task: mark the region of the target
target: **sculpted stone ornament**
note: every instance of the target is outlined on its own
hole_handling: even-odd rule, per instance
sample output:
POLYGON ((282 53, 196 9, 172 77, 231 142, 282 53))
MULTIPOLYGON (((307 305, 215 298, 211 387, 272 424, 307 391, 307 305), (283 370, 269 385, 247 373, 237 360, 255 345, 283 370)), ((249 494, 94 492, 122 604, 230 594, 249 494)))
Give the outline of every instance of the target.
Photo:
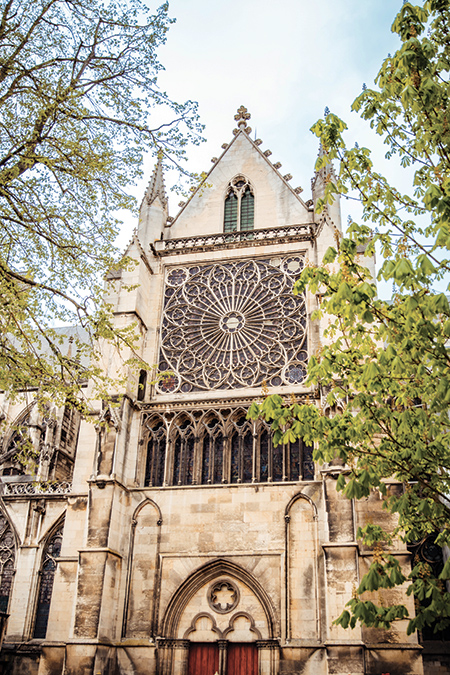
POLYGON ((239 591, 236 585, 231 581, 227 579, 221 579, 209 587, 208 594, 208 602, 211 608, 216 612, 220 614, 225 614, 234 610, 239 602, 239 591))
POLYGON ((301 384, 306 376, 307 349, 305 297, 292 295, 293 284, 304 267, 303 257, 294 256, 172 268, 166 278, 164 317, 161 331, 160 372, 167 373, 156 386, 159 393, 164 393, 219 390, 261 386, 264 380, 273 387, 301 384))

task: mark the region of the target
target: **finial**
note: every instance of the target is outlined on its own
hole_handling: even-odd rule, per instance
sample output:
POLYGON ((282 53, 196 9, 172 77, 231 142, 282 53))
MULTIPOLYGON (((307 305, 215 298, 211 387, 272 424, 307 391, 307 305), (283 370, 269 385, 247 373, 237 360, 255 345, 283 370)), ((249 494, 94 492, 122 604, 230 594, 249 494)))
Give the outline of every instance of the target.
POLYGON ((247 125, 247 121, 252 117, 245 106, 242 105, 238 108, 237 113, 234 117, 235 121, 237 122, 238 128, 243 130, 247 133, 250 133, 251 129, 247 125))

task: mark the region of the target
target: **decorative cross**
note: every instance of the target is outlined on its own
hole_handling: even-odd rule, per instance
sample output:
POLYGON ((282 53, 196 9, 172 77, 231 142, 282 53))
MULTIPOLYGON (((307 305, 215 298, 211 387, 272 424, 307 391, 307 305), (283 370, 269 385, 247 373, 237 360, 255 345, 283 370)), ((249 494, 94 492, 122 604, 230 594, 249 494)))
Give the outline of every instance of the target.
MULTIPOLYGON (((251 117, 250 112, 249 114, 247 108, 241 105, 238 109, 237 114, 233 117, 236 121, 239 128, 244 130, 246 133, 250 133, 251 128, 247 126, 247 122, 251 117)), ((235 129, 236 133, 239 132, 235 129)))

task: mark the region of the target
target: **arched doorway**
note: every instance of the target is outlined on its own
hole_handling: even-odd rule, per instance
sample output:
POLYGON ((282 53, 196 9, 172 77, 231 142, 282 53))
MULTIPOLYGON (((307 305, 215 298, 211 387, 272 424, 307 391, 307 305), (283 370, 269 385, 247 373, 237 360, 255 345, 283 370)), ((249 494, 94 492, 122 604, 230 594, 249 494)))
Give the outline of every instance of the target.
POLYGON ((162 625, 161 657, 160 668, 165 675, 276 675, 278 659, 277 621, 274 608, 267 594, 253 575, 238 565, 229 561, 215 560, 196 570, 179 588, 170 601, 165 613, 162 625))

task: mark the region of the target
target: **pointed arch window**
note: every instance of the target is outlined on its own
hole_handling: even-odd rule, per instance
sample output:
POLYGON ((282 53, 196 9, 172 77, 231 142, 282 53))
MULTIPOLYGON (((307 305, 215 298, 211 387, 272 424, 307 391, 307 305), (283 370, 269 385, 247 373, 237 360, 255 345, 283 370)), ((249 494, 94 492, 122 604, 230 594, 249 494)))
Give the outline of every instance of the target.
POLYGON ((238 231, 250 231, 254 229, 254 194, 253 189, 249 181, 243 176, 238 176, 230 182, 227 193, 224 206, 224 232, 228 233, 238 231))
POLYGON ((194 470, 194 462, 195 434, 191 423, 189 419, 185 419, 175 425, 176 431, 174 442, 173 463, 173 485, 190 485, 195 483, 194 470))
POLYGON ((196 410, 188 414, 180 410, 174 419, 173 413, 144 415, 144 431, 141 443, 146 452, 140 461, 145 462, 144 487, 234 484, 240 484, 256 482, 271 483, 310 481, 315 480, 315 467, 313 457, 313 448, 300 439, 284 444, 274 445, 271 425, 261 421, 255 426, 246 417, 246 410, 240 408, 233 411, 214 411, 196 410))
POLYGON ((43 554, 43 560, 40 575, 40 580, 33 638, 42 639, 46 637, 50 606, 57 563, 57 559, 61 551, 64 523, 61 523, 59 527, 47 541, 43 554))
POLYGON ((144 486, 156 486, 161 487, 164 483, 164 474, 166 454, 166 427, 163 421, 160 417, 155 417, 148 422, 148 429, 147 452, 145 472, 144 482, 144 486))
POLYGON ((233 430, 231 434, 231 468, 230 483, 248 483, 252 482, 253 476, 253 436, 251 423, 246 421, 246 417, 244 413, 236 418, 233 424, 233 430))
POLYGON ((205 423, 204 428, 202 442, 202 469, 201 480, 202 484, 220 484, 223 480, 223 458, 224 438, 223 431, 218 418, 212 417, 205 423))
POLYGON ((0 513, 0 612, 7 613, 12 587, 13 578, 15 570, 15 543, 12 529, 4 515, 0 513))

